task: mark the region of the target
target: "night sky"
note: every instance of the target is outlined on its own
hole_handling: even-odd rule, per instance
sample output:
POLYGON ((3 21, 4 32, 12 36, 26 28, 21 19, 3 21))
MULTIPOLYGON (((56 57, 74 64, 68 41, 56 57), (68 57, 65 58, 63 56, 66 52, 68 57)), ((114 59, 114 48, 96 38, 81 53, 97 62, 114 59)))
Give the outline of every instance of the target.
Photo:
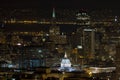
POLYGON ((0 0, 0 7, 4 7, 8 8, 12 7, 16 8, 14 7, 19 8, 17 7, 23 8, 27 7, 27 8, 31 7, 29 8, 49 8, 54 6, 60 8, 82 8, 80 7, 85 8, 120 8, 119 2, 115 0, 0 0))
MULTIPOLYGON (((99 11, 99 8, 106 9, 104 8, 115 9, 120 9, 120 7, 119 2, 118 2, 114 0, 113 1, 111 0, 0 0, 0 8, 33 8, 42 9, 40 8, 44 9, 45 7, 45 10, 49 10, 49 8, 54 8, 52 7, 59 8, 64 8, 62 9, 67 8, 71 8, 72 10, 72 8, 76 9, 76 8, 80 9, 81 8, 85 8, 90 9, 88 8, 93 9, 98 9, 99 11)), ((61 30, 68 30, 64 28, 66 27, 62 27, 63 29, 61 30)), ((20 29, 16 29, 19 27, 15 28, 15 29, 19 30, 21 29, 22 31, 21 27, 20 29)), ((10 28, 7 30, 11 30, 11 28, 10 28)), ((28 29, 31 30, 31 29, 32 28, 28 29)), ((74 30, 73 28, 72 30, 74 30)))

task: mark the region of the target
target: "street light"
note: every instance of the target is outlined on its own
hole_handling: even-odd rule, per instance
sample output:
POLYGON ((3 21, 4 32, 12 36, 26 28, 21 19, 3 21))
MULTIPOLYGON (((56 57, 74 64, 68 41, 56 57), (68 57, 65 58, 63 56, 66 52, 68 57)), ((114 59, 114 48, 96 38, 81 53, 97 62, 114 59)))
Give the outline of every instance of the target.
POLYGON ((19 46, 23 45, 21 43, 17 43, 18 47, 19 46))
POLYGON ((78 49, 82 49, 82 45, 78 45, 77 47, 78 49))
MULTIPOLYGON (((78 45, 77 47, 78 51, 78 53, 82 53, 83 46, 82 45, 78 45)), ((83 55, 79 57, 82 59, 81 64, 82 66, 83 64, 83 57, 84 59, 83 55)))

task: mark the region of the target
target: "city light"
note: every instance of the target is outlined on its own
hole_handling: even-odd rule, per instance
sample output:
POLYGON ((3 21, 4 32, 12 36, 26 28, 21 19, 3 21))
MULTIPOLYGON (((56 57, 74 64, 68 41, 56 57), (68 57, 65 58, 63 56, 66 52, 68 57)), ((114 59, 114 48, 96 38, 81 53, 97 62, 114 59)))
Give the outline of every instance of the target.
MULTIPOLYGON (((120 72, 119 67, 120 69, 120 38, 120 27, 119 16, 120 16, 117 11, 118 10, 104 9, 98 10, 96 9, 90 10, 67 8, 60 8, 54 7, 56 8, 48 9, 38 9, 30 8, 32 9, 27 8, 27 9, 23 8, 15 9, 8 9, 0 8, 1 13, 0 14, 0 27, 1 25, 0 32, 0 69, 2 74, 4 73, 2 72, 7 72, 4 77, 9 77, 7 74, 10 72, 11 75, 16 74, 15 72, 18 71, 20 77, 23 73, 29 76, 28 72, 32 72, 32 74, 31 75, 35 77, 38 76, 43 80, 49 78, 52 80, 53 77, 63 80, 66 78, 66 80, 72 78, 83 80, 81 78, 94 79, 98 78, 107 80, 108 79, 113 80, 115 75, 118 80, 118 77, 120 72)), ((16 80, 16 78, 12 78, 13 80, 15 79, 16 80)))
POLYGON ((21 43, 17 43, 18 47, 19 46, 23 45, 21 43))

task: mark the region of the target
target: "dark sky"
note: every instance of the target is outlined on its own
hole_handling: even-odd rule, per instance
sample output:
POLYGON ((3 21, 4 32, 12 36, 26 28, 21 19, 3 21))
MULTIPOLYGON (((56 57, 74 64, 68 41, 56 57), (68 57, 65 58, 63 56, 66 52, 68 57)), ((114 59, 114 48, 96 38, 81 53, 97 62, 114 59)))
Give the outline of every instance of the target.
MULTIPOLYGON (((113 8, 117 9, 115 8, 119 9, 118 8, 120 9, 120 7, 119 2, 118 2, 114 0, 115 1, 109 0, 110 1, 106 0, 100 0, 102 1, 98 0, 94 1, 95 0, 0 0, 0 7, 3 8, 1 7, 6 8, 39 8, 37 9, 42 8, 42 9, 46 8, 54 8, 52 7, 60 8, 93 8, 95 9, 100 8, 104 9, 105 8, 111 8, 115 9, 113 8)), ((8 30, 11 29, 10 27, 8 30)), ((66 30, 65 27, 64 30, 66 30)), ((44 9, 46 10, 48 9, 44 9)), ((31 28, 30 29, 31 31, 31 28)))
POLYGON ((26 7, 30 8, 28 7, 33 8, 35 7, 40 8, 47 8, 55 6, 55 7, 62 8, 82 8, 80 7, 85 8, 118 8, 120 7, 119 2, 118 2, 115 0, 114 1, 110 0, 0 0, 0 7, 7 7, 5 8, 13 7, 17 7, 15 8, 20 7, 24 7, 22 8, 26 7))

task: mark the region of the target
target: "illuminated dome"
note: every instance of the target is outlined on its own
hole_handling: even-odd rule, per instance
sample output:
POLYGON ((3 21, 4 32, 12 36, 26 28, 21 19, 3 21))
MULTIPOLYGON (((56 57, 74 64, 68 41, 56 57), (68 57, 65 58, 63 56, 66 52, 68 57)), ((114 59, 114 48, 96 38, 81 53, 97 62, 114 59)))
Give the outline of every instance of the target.
POLYGON ((71 63, 69 59, 67 57, 66 51, 64 57, 61 62, 61 67, 68 68, 66 67, 71 67, 71 63))
POLYGON ((71 63, 69 58, 67 58, 67 56, 66 51, 64 57, 65 58, 62 58, 60 67, 56 69, 59 71, 71 72, 74 71, 81 71, 81 69, 79 67, 71 66, 73 64, 71 63))

